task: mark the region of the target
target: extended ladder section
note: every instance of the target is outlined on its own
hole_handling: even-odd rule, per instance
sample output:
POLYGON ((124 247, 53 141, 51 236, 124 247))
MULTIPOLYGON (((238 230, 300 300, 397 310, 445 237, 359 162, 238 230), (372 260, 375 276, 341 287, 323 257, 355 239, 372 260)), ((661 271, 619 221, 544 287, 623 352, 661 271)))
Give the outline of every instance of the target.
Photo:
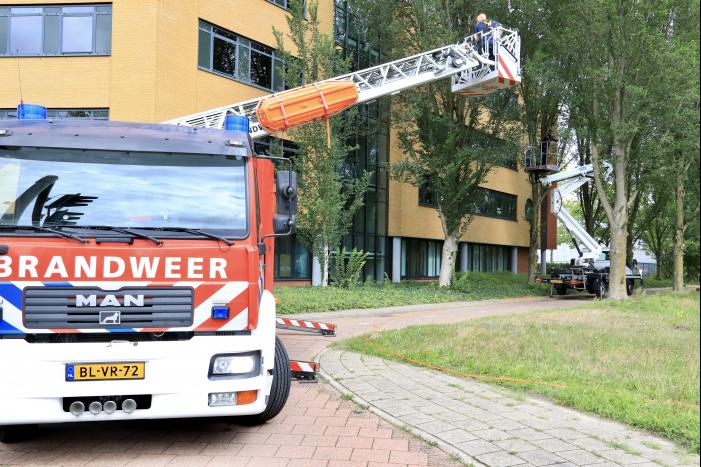
POLYGON ((470 95, 481 96, 497 90, 515 86, 520 80, 520 64, 519 55, 520 39, 517 31, 501 27, 497 27, 485 33, 479 33, 467 37, 460 42, 316 83, 209 110, 165 122, 171 124, 211 128, 223 128, 226 116, 232 114, 249 117, 250 123, 250 134, 254 139, 325 117, 358 103, 370 101, 382 96, 395 94, 407 89, 448 77, 453 77, 452 91, 470 95))
POLYGON ((544 187, 549 187, 556 182, 559 185, 553 189, 551 193, 551 208, 553 213, 569 232, 579 245, 580 257, 580 263, 589 260, 595 261, 603 251, 604 247, 597 242, 563 205, 563 201, 565 197, 592 180, 594 170, 592 165, 588 164, 570 170, 566 170, 555 174, 543 177, 539 180, 544 187))

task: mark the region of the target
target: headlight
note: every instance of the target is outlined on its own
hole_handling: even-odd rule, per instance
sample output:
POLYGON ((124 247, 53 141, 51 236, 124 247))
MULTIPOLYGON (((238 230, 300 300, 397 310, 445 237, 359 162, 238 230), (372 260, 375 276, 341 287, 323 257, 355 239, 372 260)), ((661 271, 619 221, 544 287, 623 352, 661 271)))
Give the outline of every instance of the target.
POLYGON ((260 369, 260 352, 251 353, 215 355, 212 359, 210 366, 210 377, 247 377, 259 375, 260 369))

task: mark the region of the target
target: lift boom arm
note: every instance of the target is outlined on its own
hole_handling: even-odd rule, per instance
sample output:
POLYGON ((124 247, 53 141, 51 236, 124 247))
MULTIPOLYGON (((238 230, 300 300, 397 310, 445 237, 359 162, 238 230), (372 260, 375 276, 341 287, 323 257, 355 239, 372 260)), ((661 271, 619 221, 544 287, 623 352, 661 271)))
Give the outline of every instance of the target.
MULTIPOLYGON (((493 81, 498 84, 483 87, 478 91, 485 93, 513 86, 520 81, 520 38, 517 31, 502 27, 497 27, 486 32, 471 35, 456 43, 369 68, 332 78, 335 81, 351 81, 357 86, 358 97, 355 103, 367 102, 379 97, 398 93, 404 90, 448 77, 453 77, 453 90, 471 95, 470 85, 489 84, 493 81), (505 81, 501 75, 509 77, 505 81)), ((226 115, 233 114, 249 117, 250 122, 250 133, 253 140, 270 133, 259 124, 256 112, 260 102, 276 95, 270 94, 246 101, 209 110, 164 122, 171 124, 223 129, 226 115)))
POLYGON ((580 260, 596 260, 605 248, 597 242, 563 205, 563 200, 571 193, 592 180, 594 170, 593 165, 589 164, 540 178, 542 186, 549 187, 556 182, 560 184, 552 190, 551 199, 551 209, 558 219, 566 228, 578 243, 581 256, 580 260))

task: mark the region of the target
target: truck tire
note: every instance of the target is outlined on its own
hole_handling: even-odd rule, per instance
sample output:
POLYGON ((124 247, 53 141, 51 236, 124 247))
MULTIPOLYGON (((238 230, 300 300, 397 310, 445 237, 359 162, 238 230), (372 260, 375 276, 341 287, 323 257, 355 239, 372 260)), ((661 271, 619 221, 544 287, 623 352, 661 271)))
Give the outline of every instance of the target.
POLYGON ((606 298, 607 288, 606 289, 606 284, 604 280, 600 278, 600 279, 597 280, 596 287, 596 294, 597 298, 602 299, 606 298))
POLYGON ((634 285, 634 280, 630 279, 629 278, 626 282, 626 290, 627 296, 631 296, 633 295, 635 286, 634 285))
POLYGON ((232 420, 238 424, 251 426, 261 424, 277 416, 284 406, 288 398, 291 385, 291 373, 289 359, 288 355, 284 346, 280 339, 276 335, 275 342, 275 350, 273 374, 273 378, 271 390, 266 408, 262 413, 254 415, 236 417, 232 420))

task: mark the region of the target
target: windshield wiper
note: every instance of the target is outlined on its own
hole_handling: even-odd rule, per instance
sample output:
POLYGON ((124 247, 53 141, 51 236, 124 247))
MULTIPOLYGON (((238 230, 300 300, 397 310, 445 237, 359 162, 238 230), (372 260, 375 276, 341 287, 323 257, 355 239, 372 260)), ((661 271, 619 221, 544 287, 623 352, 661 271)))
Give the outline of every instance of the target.
POLYGON ((85 229, 93 229, 98 230, 113 231, 122 233, 130 235, 135 238, 139 238, 151 241, 158 246, 161 246, 163 242, 160 240, 152 236, 133 230, 129 228, 122 227, 102 226, 81 226, 78 228, 85 229))
POLYGON ((59 236, 63 238, 75 240, 81 243, 87 243, 87 240, 75 234, 70 233, 61 231, 57 229, 40 226, 26 225, 0 225, 0 229, 5 230, 34 230, 32 231, 51 233, 59 236))
POLYGON ((229 246, 233 246, 233 242, 222 236, 218 235, 205 231, 197 229, 176 227, 162 227, 153 230, 181 232, 187 233, 195 235, 199 235, 223 242, 229 246))

